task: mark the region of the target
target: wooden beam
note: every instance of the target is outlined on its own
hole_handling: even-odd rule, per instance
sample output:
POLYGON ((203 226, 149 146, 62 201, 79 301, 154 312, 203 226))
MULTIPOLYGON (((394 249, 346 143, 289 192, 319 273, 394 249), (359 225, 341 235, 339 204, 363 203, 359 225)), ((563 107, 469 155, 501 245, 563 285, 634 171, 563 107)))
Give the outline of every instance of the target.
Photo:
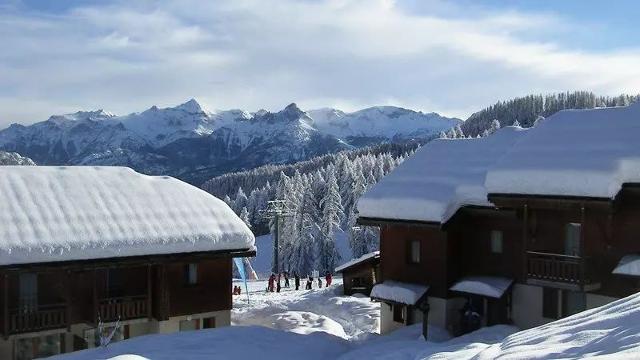
POLYGON ((72 283, 71 279, 72 275, 71 271, 67 270, 66 275, 66 279, 65 283, 66 289, 66 305, 65 312, 67 327, 67 331, 71 331, 71 320, 72 298, 72 293, 71 289, 72 283))
POLYGON ((580 243, 580 255, 582 259, 580 262, 580 271, 581 275, 580 283, 582 287, 586 280, 586 263, 585 265, 586 259, 586 237, 585 235, 586 231, 585 227, 586 223, 585 213, 585 209, 584 204, 581 208, 581 212, 580 243))
POLYGON ((98 305, 97 284, 97 280, 98 278, 97 273, 97 269, 93 269, 93 289, 92 293, 93 297, 93 322, 97 327, 98 321, 98 305))
POLYGON ((117 257, 98 259, 77 260, 42 263, 36 263, 9 265, 0 266, 0 270, 16 272, 44 273, 58 269, 68 269, 74 271, 85 271, 89 270, 127 267, 136 266, 143 266, 149 264, 162 264, 176 262, 195 262, 205 259, 244 257, 252 257, 256 255, 256 251, 247 249, 240 249, 236 250, 230 250, 208 251, 172 254, 165 254, 127 257, 117 257))
POLYGON ((147 264, 147 316, 150 321, 152 318, 152 286, 152 267, 150 263, 148 266, 147 264))
POLYGON ((395 225, 414 226, 418 226, 435 227, 439 228, 442 224, 440 222, 426 221, 413 220, 393 219, 374 218, 364 217, 360 217, 356 220, 358 225, 373 226, 395 225))
POLYGON ((5 339, 7 339, 9 335, 9 313, 8 309, 9 307, 9 279, 8 274, 4 273, 2 277, 3 283, 3 334, 5 339))
POLYGON ((525 203, 523 209, 523 224, 522 245, 523 243, 522 250, 522 262, 523 270, 522 277, 523 281, 526 281, 528 277, 528 257, 527 253, 528 249, 528 204, 525 203))

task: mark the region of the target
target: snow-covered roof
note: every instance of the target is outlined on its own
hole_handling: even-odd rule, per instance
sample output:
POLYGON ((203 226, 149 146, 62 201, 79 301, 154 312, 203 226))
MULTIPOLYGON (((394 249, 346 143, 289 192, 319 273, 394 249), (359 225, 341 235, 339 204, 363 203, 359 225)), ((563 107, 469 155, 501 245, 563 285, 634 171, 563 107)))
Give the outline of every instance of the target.
POLYGON ((487 199, 487 192, 484 185, 486 171, 527 131, 518 127, 505 127, 489 137, 469 139, 439 139, 429 142, 363 195, 358 202, 358 209, 360 217, 425 221, 442 223, 447 221, 461 206, 468 205, 491 206, 487 199))
POLYGON ((206 251, 255 249, 253 234, 225 203, 206 192, 174 178, 146 176, 124 167, 41 167, 8 166, 0 168, 0 265, 145 255, 206 251))
POLYGON ((487 175, 486 184, 489 193, 600 197, 605 198, 614 198, 624 183, 640 183, 640 147, 637 142, 640 137, 640 102, 626 107, 602 108, 587 110, 567 110, 561 111, 542 121, 530 130, 526 136, 492 167, 487 175))
POLYGON ((376 257, 379 257, 380 252, 378 251, 375 251, 368 253, 361 256, 355 259, 353 259, 335 268, 335 272, 340 272, 346 269, 359 264, 363 262, 365 262, 376 257))
POLYGON ((453 291, 495 298, 501 298, 513 282, 513 279, 503 277, 491 276, 472 276, 464 278, 453 285, 449 290, 453 291))
POLYGON ((386 300, 409 305, 415 305, 424 295, 428 291, 429 287, 427 286, 388 280, 373 286, 370 296, 375 299, 386 300))
POLYGON ((640 255, 637 254, 625 255, 622 259, 621 259, 616 267, 612 272, 613 274, 635 276, 640 276, 640 255))

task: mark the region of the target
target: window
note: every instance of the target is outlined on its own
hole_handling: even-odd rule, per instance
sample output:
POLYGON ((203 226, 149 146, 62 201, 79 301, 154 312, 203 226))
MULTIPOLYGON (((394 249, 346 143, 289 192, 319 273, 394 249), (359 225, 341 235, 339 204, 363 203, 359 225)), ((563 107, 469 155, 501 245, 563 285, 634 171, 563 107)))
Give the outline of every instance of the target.
POLYGON ((562 292, 562 317, 570 316, 583 311, 586 310, 586 294, 582 292, 566 291, 566 290, 562 292))
POLYGON ((566 225, 565 232, 565 238, 564 249, 565 255, 580 256, 580 251, 581 229, 581 224, 577 223, 570 223, 566 225))
POLYGON ((404 308, 406 308, 402 305, 395 304, 391 307, 393 307, 393 319, 395 322, 404 323, 404 308))
POLYGON ((420 241, 418 240, 411 240, 409 244, 409 262, 415 264, 420 263, 420 241))
POLYGON ((503 232, 501 231, 494 230, 490 232, 491 246, 491 252, 495 254, 502 254, 503 252, 503 232))
POLYGON ((203 319, 203 329, 215 328, 216 326, 216 318, 214 317, 209 317, 211 318, 207 318, 203 319))
POLYGON ((543 307, 542 312, 543 312, 542 316, 546 318, 553 319, 559 319, 558 303, 559 305, 559 291, 555 289, 547 288, 543 288, 543 307))
POLYGON ((198 270, 197 264, 193 263, 192 263, 185 265, 185 281, 187 285, 196 285, 198 282, 197 270, 198 270))
POLYGON ((38 279, 37 274, 29 273, 23 273, 19 275, 19 305, 21 309, 28 310, 35 310, 38 306, 38 279))

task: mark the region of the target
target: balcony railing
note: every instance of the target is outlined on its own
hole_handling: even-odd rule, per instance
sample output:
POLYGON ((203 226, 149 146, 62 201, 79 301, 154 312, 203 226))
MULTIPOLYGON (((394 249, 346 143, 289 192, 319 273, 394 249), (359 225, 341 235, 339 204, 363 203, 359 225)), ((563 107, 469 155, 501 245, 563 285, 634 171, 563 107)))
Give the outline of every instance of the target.
POLYGON ((588 258, 577 256, 549 253, 528 251, 527 254, 527 280, 530 282, 543 282, 549 284, 554 284, 565 285, 568 287, 581 288, 592 283, 592 280, 589 275, 590 273, 588 258))
POLYGON ((46 330, 60 328, 64 328, 67 324, 66 314, 67 312, 66 304, 52 304, 48 305, 33 306, 11 309, 9 311, 9 319, 8 330, 10 334, 22 333, 46 330))
POLYGON ((148 315, 148 297, 144 295, 139 296, 130 296, 106 298, 99 300, 98 311, 100 318, 103 322, 110 322, 118 320, 126 320, 147 317, 148 315))

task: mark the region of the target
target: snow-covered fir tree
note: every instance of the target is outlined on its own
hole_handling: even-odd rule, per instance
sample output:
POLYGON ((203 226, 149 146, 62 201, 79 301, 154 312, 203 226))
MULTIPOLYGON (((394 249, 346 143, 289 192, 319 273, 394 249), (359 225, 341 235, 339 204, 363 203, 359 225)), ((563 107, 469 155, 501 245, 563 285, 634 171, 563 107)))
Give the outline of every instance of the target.
POLYGON ((245 221, 249 221, 256 236, 275 231, 275 224, 264 219, 260 210, 267 209, 267 201, 276 199, 285 200, 290 214, 280 221, 279 261, 284 269, 304 275, 314 270, 326 271, 340 264, 335 248, 335 236, 347 236, 352 255, 357 256, 378 249, 378 236, 375 228, 359 226, 354 222, 357 217, 356 201, 366 190, 394 168, 416 149, 416 144, 392 144, 366 150, 357 150, 324 156, 296 164, 279 167, 269 166, 215 178, 208 182, 209 188, 203 188, 223 198, 245 221), (227 188, 225 193, 219 194, 220 188, 227 188))

